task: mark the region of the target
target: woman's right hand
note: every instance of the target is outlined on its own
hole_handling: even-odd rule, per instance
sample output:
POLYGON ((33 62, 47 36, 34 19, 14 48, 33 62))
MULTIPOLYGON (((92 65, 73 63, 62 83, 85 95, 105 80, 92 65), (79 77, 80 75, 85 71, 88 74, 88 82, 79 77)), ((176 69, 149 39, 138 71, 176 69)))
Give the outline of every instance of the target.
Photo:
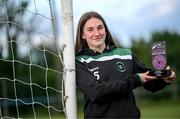
POLYGON ((149 71, 148 71, 144 73, 140 73, 138 74, 142 82, 144 83, 148 81, 158 79, 154 76, 147 75, 149 74, 149 71))

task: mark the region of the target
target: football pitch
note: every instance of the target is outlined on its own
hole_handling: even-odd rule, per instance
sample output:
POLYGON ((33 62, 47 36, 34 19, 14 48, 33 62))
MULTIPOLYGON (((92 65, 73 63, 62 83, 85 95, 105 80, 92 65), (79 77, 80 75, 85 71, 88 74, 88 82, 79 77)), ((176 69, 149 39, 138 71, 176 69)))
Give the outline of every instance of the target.
MULTIPOLYGON (((175 102, 171 100, 170 101, 166 100, 167 101, 164 100, 160 101, 154 101, 140 102, 139 107, 141 111, 141 119, 180 119, 180 100, 175 102)), ((82 106, 78 106, 78 119, 83 119, 83 117, 82 106)))
POLYGON ((156 101, 145 103, 140 104, 141 115, 141 119, 180 119, 180 101, 173 102, 172 100, 168 101, 160 101, 154 102, 156 101))

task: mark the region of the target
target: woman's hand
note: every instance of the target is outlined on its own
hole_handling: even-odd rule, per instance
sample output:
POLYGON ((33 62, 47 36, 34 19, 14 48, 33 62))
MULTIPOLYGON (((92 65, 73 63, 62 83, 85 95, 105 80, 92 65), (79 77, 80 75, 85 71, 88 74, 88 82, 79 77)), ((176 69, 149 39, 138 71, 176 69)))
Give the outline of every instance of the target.
MULTIPOLYGON (((148 71, 144 73, 140 73, 138 74, 142 82, 144 83, 151 80, 158 79, 157 77, 148 75, 149 73, 149 71, 148 71)), ((163 80, 167 83, 171 83, 176 77, 176 76, 175 72, 171 70, 171 75, 168 77, 161 79, 163 80)), ((170 70, 170 68, 168 65, 166 69, 169 70, 170 70)))
MULTIPOLYGON (((167 83, 171 83, 176 77, 176 76, 175 72, 171 70, 171 75, 168 77, 164 78, 164 81, 167 83)), ((170 70, 170 66, 166 66, 168 67, 165 69, 170 70)))
POLYGON ((144 83, 148 81, 156 79, 156 78, 157 77, 148 75, 149 73, 149 71, 148 71, 144 73, 140 73, 138 74, 143 84, 144 83))

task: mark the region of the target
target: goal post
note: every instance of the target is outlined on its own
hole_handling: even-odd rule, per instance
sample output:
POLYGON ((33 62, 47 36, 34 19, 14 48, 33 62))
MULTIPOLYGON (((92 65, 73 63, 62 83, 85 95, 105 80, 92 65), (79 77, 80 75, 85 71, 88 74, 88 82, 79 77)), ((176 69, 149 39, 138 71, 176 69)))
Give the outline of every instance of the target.
POLYGON ((61 46, 63 47, 63 55, 65 75, 64 83, 65 87, 65 94, 64 99, 65 97, 65 103, 66 115, 67 119, 77 119, 77 106, 76 93, 76 89, 75 72, 75 60, 74 43, 74 37, 73 32, 74 34, 73 25, 73 13, 72 0, 61 0, 62 18, 62 31, 63 35, 61 40, 62 40, 61 46))

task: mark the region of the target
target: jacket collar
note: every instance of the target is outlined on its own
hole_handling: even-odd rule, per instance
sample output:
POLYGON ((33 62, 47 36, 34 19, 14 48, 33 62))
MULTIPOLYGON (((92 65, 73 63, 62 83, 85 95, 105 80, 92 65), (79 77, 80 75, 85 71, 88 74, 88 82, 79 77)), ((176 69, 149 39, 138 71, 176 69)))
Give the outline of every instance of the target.
MULTIPOLYGON (((76 56, 81 55, 88 55, 93 56, 101 54, 100 52, 91 50, 92 49, 87 48, 85 49, 84 49, 78 53, 77 52, 76 56)), ((106 52, 108 52, 115 48, 116 48, 116 46, 111 44, 108 44, 104 50, 103 49, 103 53, 106 52)))

